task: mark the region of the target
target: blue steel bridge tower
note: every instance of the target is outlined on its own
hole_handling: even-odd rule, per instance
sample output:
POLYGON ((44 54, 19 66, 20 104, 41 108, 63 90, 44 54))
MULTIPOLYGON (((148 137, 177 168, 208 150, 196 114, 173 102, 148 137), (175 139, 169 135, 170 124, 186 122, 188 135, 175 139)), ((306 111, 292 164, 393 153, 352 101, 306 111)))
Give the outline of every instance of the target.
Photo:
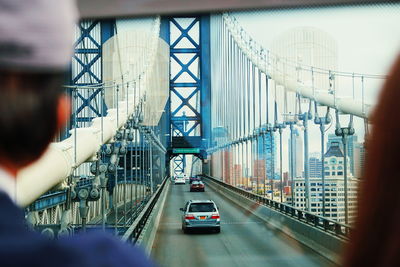
MULTIPOLYGON (((70 85, 82 86, 99 84, 103 82, 103 60, 102 56, 103 50, 103 44, 115 34, 115 20, 82 20, 77 26, 76 34, 77 38, 74 44, 75 51, 72 58, 71 69, 71 78, 70 85)), ((86 123, 91 121, 94 117, 105 116, 107 108, 102 100, 101 94, 102 88, 95 89, 85 89, 78 90, 74 96, 76 105, 72 115, 71 125, 82 126, 86 123)))
POLYGON ((169 119, 168 155, 167 160, 174 159, 174 174, 184 173, 185 163, 185 155, 190 154, 204 160, 207 156, 206 151, 209 146, 211 131, 211 104, 210 94, 211 90, 210 59, 210 19, 209 15, 204 15, 200 16, 189 16, 167 17, 162 18, 160 35, 170 46, 170 89, 169 100, 166 109, 169 119))

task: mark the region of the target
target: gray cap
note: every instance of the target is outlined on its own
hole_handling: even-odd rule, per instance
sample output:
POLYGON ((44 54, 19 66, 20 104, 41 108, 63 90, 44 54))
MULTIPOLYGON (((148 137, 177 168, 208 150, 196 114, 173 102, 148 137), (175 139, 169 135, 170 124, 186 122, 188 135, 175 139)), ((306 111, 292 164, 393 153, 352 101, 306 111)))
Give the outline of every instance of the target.
POLYGON ((78 19, 78 15, 74 0, 0 0, 0 68, 5 69, 19 69, 28 71, 47 70, 52 70, 57 71, 66 69, 71 60, 74 39, 75 25, 78 19))

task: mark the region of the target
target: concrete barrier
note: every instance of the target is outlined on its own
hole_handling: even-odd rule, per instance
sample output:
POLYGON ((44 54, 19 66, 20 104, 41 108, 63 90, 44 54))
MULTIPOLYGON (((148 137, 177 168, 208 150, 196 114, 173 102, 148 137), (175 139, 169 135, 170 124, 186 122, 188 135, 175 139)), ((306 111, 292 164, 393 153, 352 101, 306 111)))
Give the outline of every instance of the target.
POLYGON ((280 231, 295 240, 312 249, 324 257, 337 264, 341 264, 342 249, 347 242, 348 241, 321 230, 305 223, 297 220, 280 212, 258 203, 257 202, 235 192, 209 179, 205 179, 206 184, 222 196, 256 216, 268 224, 274 230, 280 231))
POLYGON ((167 180, 164 188, 148 219, 136 243, 136 244, 144 249, 148 255, 150 255, 160 221, 161 216, 165 203, 170 184, 170 180, 167 180))

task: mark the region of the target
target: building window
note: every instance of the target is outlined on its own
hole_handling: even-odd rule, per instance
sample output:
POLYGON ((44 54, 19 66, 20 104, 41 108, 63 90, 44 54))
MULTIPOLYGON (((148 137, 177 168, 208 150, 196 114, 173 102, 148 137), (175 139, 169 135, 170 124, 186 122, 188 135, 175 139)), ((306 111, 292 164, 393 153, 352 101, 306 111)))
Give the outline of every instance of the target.
POLYGON ((332 175, 336 175, 336 172, 332 172, 332 175))
POLYGON ((324 174, 329 176, 330 174, 330 172, 324 172, 324 174))

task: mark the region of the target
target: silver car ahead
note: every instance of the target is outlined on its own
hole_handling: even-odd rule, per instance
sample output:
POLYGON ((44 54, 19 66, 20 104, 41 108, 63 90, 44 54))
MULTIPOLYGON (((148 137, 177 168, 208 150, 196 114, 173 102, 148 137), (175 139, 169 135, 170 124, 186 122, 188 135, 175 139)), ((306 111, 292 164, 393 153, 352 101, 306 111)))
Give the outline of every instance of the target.
POLYGON ((205 228, 213 230, 219 233, 220 231, 220 216, 218 208, 215 203, 211 200, 191 200, 186 203, 185 207, 180 209, 183 213, 182 218, 182 229, 185 234, 192 229, 205 229, 205 228))

